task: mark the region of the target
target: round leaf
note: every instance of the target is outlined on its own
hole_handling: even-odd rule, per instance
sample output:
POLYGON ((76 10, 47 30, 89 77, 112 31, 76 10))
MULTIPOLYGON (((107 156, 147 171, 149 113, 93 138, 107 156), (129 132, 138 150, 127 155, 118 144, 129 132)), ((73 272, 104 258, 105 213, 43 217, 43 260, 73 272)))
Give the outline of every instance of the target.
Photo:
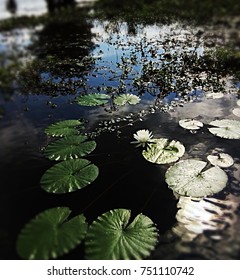
POLYGON ((171 142, 169 139, 161 138, 159 139, 154 139, 150 140, 153 142, 154 141, 155 143, 148 144, 148 145, 147 149, 142 152, 143 155, 145 159, 153 163, 161 164, 165 164, 175 162, 181 157, 182 157, 185 151, 185 149, 183 145, 178 141, 172 140, 171 142))
POLYGON ((224 97, 224 94, 220 92, 210 92, 212 93, 207 93, 206 96, 207 98, 218 99, 224 97))
POLYGON ((39 214, 22 229, 18 237, 17 244, 17 253, 24 259, 45 259, 56 258, 67 253, 81 243, 81 242, 85 236, 87 229, 87 225, 85 221, 85 217, 83 215, 79 215, 67 221, 67 219, 72 211, 66 207, 59 207, 50 209, 49 209, 39 214))
POLYGON ((191 119, 184 119, 179 121, 179 125, 184 128, 190 130, 197 130, 201 128, 202 126, 203 128, 203 123, 199 121, 191 119))
POLYGON ((76 98, 76 100, 79 105, 88 106, 92 106, 103 105, 107 103, 110 97, 108 96, 110 95, 102 94, 88 94, 76 98))
POLYGON ((119 106, 122 106, 126 104, 134 105, 140 102, 140 98, 138 96, 131 94, 123 94, 118 96, 114 99, 114 103, 119 106))
POLYGON ((233 159, 230 155, 224 153, 220 153, 217 155, 209 155, 207 158, 212 165, 217 166, 224 168, 224 167, 226 168, 232 166, 234 164, 234 160, 233 159))
POLYGON ((219 137, 229 139, 240 139, 240 121, 227 119, 222 119, 224 120, 216 120, 211 122, 210 125, 212 126, 216 126, 213 128, 208 128, 211 133, 219 137))
POLYGON ((43 189, 48 192, 57 193, 61 193, 72 192, 82 188, 88 185, 95 180, 98 176, 99 172, 98 167, 93 164, 89 161, 84 159, 76 159, 74 160, 68 160, 59 163, 55 165, 46 171, 42 177, 40 183, 43 189))
POLYGON ((237 115, 235 116, 240 117, 240 108, 234 108, 232 111, 234 115, 237 115))
POLYGON ((50 136, 59 137, 73 135, 78 134, 77 126, 81 126, 82 128, 83 124, 81 121, 77 120, 66 120, 64 121, 57 122, 53 124, 52 124, 45 129, 45 133, 50 136))
POLYGON ((142 214, 140 214, 129 224, 131 212, 125 209, 115 209, 101 215, 97 220, 93 222, 88 231, 85 242, 86 246, 86 257, 89 259, 129 259, 141 259, 150 255, 150 253, 155 247, 157 243, 158 235, 156 227, 150 219, 142 214))
POLYGON ((44 153, 49 159, 54 160, 60 160, 75 159, 86 155, 92 152, 96 147, 96 142, 94 141, 86 141, 88 137, 81 135, 77 136, 68 136, 58 140, 48 145, 45 150, 44 153))
POLYGON ((212 167, 204 171, 203 170, 207 164, 206 162, 197 160, 190 159, 181 161, 170 167, 167 171, 165 176, 166 182, 171 189, 180 195, 186 196, 197 197, 202 197, 214 194, 219 192, 226 186, 228 179, 227 174, 223 170, 218 167, 212 167))

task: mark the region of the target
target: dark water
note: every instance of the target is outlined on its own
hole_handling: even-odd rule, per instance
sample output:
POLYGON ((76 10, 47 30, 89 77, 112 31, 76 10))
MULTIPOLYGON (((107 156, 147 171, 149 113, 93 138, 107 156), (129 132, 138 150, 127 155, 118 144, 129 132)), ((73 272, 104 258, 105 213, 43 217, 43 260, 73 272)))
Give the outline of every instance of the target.
MULTIPOLYGON (((183 48, 195 49, 199 56, 205 51, 204 39, 197 36, 198 31, 178 24, 162 25, 130 25, 124 22, 115 23, 97 20, 85 20, 74 23, 53 23, 33 29, 16 30, 11 33, 2 33, 1 52, 5 55, 21 53, 23 62, 42 61, 48 57, 54 56, 58 62, 40 67, 42 82, 51 82, 51 88, 27 87, 23 89, 16 86, 13 92, 2 88, 1 99, 2 117, 0 121, 0 164, 1 176, 0 199, 1 218, 0 237, 2 259, 19 259, 15 249, 17 235, 25 224, 40 212, 52 207, 66 206, 73 210, 73 216, 83 212, 89 223, 104 212, 118 208, 130 209, 133 216, 142 213, 151 218, 158 227, 160 235, 159 244, 149 259, 239 259, 240 245, 239 230, 240 161, 239 140, 226 140, 215 137, 205 127, 194 135, 178 126, 178 120, 185 118, 196 118, 206 124, 217 118, 240 119, 231 112, 237 106, 236 88, 229 83, 226 87, 230 92, 219 99, 204 98, 200 93, 184 102, 182 106, 172 103, 177 94, 172 93, 163 98, 163 105, 158 109, 154 108, 155 95, 159 94, 159 89, 148 84, 143 91, 141 103, 135 106, 130 105, 111 111, 109 107, 83 107, 74 102, 75 96, 80 94, 111 90, 113 92, 120 89, 126 93, 139 94, 132 81, 142 73, 145 61, 154 61, 166 51, 166 39, 169 43, 168 48, 173 52, 177 51, 181 52, 183 48), (186 151, 183 159, 194 158, 205 160, 207 155, 216 149, 230 154, 234 158, 235 164, 226 170, 230 180, 227 187, 220 193, 200 201, 193 201, 187 198, 177 199, 164 181, 164 174, 169 165, 160 166, 147 162, 142 156, 140 150, 130 143, 133 139, 133 134, 140 129, 150 129, 156 137, 164 137, 181 141, 185 145, 186 151), (41 177, 48 168, 54 164, 43 156, 41 148, 47 145, 49 140, 43 130, 51 123, 61 120, 80 118, 87 120, 86 132, 98 132, 102 126, 109 127, 112 120, 119 121, 119 128, 112 132, 101 132, 95 139, 98 148, 87 157, 99 167, 100 174, 96 181, 89 186, 73 193, 56 195, 47 193, 41 189, 39 182, 41 177), (170 43, 172 38, 180 44, 176 47, 170 43), (72 80, 72 93, 69 85, 72 80), (150 50, 154 46, 154 55, 150 50), (135 122, 129 121, 129 115, 135 122)), ((74 250, 61 258, 72 259, 84 259, 84 249, 81 245, 74 250)))

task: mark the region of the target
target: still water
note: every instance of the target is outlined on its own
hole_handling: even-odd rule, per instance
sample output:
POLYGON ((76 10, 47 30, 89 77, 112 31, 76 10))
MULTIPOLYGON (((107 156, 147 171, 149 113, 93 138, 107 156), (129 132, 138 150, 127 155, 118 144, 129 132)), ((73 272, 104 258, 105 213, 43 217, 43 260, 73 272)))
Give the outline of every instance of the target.
MULTIPOLYGON (((218 138, 209 133, 206 125, 213 120, 225 118, 240 120, 231 111, 237 107, 237 87, 228 76, 225 85, 226 93, 220 98, 216 99, 204 97, 202 90, 191 91, 185 99, 173 92, 162 98, 161 107, 154 107, 156 96, 161 93, 156 81, 145 82, 142 88, 136 86, 137 78, 143 73, 148 62, 157 65, 159 59, 167 50, 173 55, 193 51, 200 57, 206 50, 207 32, 202 36, 198 36, 199 30, 176 23, 163 25, 130 25, 125 22, 114 22, 96 19, 86 20, 72 23, 41 25, 35 27, 14 30, 9 33, 1 32, 0 53, 6 56, 4 67, 9 64, 13 56, 19 56, 21 66, 34 61, 41 62, 47 57, 57 57, 57 64, 47 64, 39 67, 41 82, 35 87, 28 85, 24 88, 14 83, 14 90, 1 89, 1 101, 2 115, 0 121, 0 168, 1 172, 0 205, 2 215, 0 231, 1 259, 19 259, 15 249, 17 235, 25 224, 40 212, 52 207, 67 206, 73 210, 73 216, 83 212, 89 223, 105 212, 117 208, 131 209, 133 216, 142 213, 150 217, 157 226, 160 234, 159 244, 149 258, 154 259, 239 259, 240 245, 240 215, 239 210, 240 196, 240 163, 239 140, 229 140, 218 138), (199 200, 175 196, 165 183, 164 174, 169 165, 161 166, 147 162, 142 156, 140 150, 130 143, 133 139, 133 134, 140 129, 150 129, 155 137, 163 137, 177 140, 183 143, 186 149, 183 159, 193 158, 205 160, 207 155, 215 151, 229 153, 234 159, 234 165, 226 169, 229 179, 227 187, 218 194, 199 200), (96 181, 89 186, 73 193, 63 194, 50 194, 41 189, 39 182, 43 173, 54 163, 44 157, 42 150, 49 140, 43 130, 51 123, 68 119, 83 119, 87 121, 85 131, 96 135, 97 149, 87 157, 99 167, 100 174, 96 181), (75 97, 81 94, 103 92, 114 93, 119 90, 125 93, 139 94, 141 89, 141 103, 134 106, 128 105, 113 109, 109 105, 97 107, 81 106, 75 102, 75 97), (204 122, 204 127, 196 133, 192 133, 180 127, 178 121, 185 118, 193 118, 204 122), (56 87, 44 87, 49 82, 56 87)), ((84 246, 79 246, 61 259, 84 259, 84 246)))

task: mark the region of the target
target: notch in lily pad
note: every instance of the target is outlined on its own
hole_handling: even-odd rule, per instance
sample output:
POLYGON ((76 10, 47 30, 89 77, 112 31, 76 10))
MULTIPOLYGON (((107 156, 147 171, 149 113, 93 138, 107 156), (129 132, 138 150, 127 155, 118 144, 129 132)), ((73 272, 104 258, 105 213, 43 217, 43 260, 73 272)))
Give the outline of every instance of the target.
POLYGON ((198 130, 203 127, 203 123, 197 120, 191 119, 183 119, 179 121, 179 125, 185 129, 190 130, 198 130))
POLYGON ((183 196, 198 197, 203 197, 207 196, 212 195, 221 191, 225 188, 228 181, 228 177, 226 173, 220 168, 216 166, 208 169, 204 170, 208 163, 203 161, 192 159, 187 160, 183 160, 175 164, 168 169, 165 175, 165 180, 168 185, 172 190, 178 194, 183 196))
POLYGON ((63 120, 65 121, 60 121, 52 124, 48 126, 45 130, 45 133, 50 136, 57 137, 61 137, 66 136, 75 135, 79 133, 79 128, 82 129, 84 128, 84 123, 79 120, 63 120))
POLYGON ((80 105, 85 106, 98 106, 106 104, 109 101, 110 97, 109 95, 105 94, 87 94, 76 98, 76 102, 80 105))
POLYGON ((46 171, 43 175, 40 181, 41 187, 46 191, 52 193, 56 193, 58 194, 72 192, 81 189, 85 187, 91 183, 98 177, 99 173, 98 167, 89 161, 85 159, 73 159, 67 160, 56 164, 46 171))
POLYGON ((80 135, 76 136, 67 136, 54 142, 53 142, 47 146, 44 152, 45 155, 51 160, 61 160, 76 159, 84 156, 92 152, 96 147, 96 142, 92 140, 88 141, 88 137, 83 135, 80 135))
POLYGON ((211 155, 207 156, 208 161, 212 164, 212 165, 217 166, 224 168, 227 168, 233 165, 234 164, 234 160, 233 159, 229 154, 223 153, 219 153, 216 155, 211 155))
POLYGON ((68 219, 71 213, 70 209, 66 207, 58 207, 56 208, 48 209, 38 215, 24 226, 19 235, 17 241, 17 253, 24 259, 34 259, 43 260, 54 259, 67 253, 81 243, 85 236, 87 229, 87 224, 83 215, 79 215, 72 218, 68 219))
POLYGON ((210 128, 207 129, 214 135, 222 138, 229 139, 240 139, 240 121, 228 119, 224 119, 220 120, 216 120, 209 123, 210 126, 214 126, 210 128))
POLYGON ((90 225, 85 241, 86 251, 86 259, 116 260, 125 259, 123 260, 136 259, 142 259, 148 257, 158 242, 158 232, 156 227, 150 218, 142 214, 137 215, 130 224, 131 210, 123 209, 114 209, 102 215, 90 225))
POLYGON ((153 163, 160 164, 166 164, 175 162, 184 155, 185 151, 185 149, 184 145, 179 142, 180 141, 171 140, 164 138, 161 138, 157 139, 151 139, 152 143, 148 144, 147 149, 142 152, 143 155, 145 159, 153 163))
POLYGON ((135 105, 139 103, 141 99, 137 96, 133 94, 122 94, 118 96, 114 99, 114 104, 119 105, 117 106, 122 106, 127 104, 131 105, 135 105))

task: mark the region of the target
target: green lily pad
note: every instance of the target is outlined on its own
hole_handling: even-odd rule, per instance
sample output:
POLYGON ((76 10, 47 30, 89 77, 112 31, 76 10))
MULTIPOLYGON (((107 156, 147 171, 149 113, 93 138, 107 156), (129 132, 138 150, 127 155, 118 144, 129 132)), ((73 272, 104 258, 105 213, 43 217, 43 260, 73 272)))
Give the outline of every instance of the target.
POLYGON ((56 137, 60 137, 74 135, 78 134, 78 130, 77 127, 79 127, 83 128, 83 124, 81 121, 77 120, 65 120, 63 121, 57 122, 52 124, 45 129, 45 133, 50 136, 56 137))
POLYGON ((56 258, 67 253, 81 243, 81 242, 85 236, 87 229, 87 225, 85 221, 85 217, 81 215, 76 216, 68 221, 71 210, 66 207, 58 207, 56 208, 49 209, 39 214, 27 224, 24 227, 19 234, 17 242, 17 253, 24 259, 46 259, 56 258))
POLYGON ((53 193, 63 193, 72 192, 82 188, 88 185, 95 180, 98 176, 99 172, 98 167, 93 164, 89 161, 85 159, 76 159, 72 160, 67 160, 59 163, 53 166, 45 172, 40 181, 41 186, 45 191, 53 193))
POLYGON ((240 139, 240 121, 227 119, 222 119, 224 120, 217 120, 210 122, 209 126, 210 125, 215 127, 212 128, 208 128, 211 133, 219 137, 229 139, 240 139))
POLYGON ((105 94, 88 94, 76 98, 76 100, 79 105, 88 106, 94 106, 103 105, 107 103, 110 98, 110 96, 105 94))
POLYGON ((45 150, 44 153, 50 160, 59 160, 76 159, 80 157, 84 156, 92 152, 96 147, 96 142, 94 141, 87 141, 88 137, 81 135, 77 136, 68 136, 58 140, 48 145, 45 150))
POLYGON ((175 164, 168 169, 165 175, 166 182, 171 189, 180 195, 194 197, 203 197, 217 193, 221 191, 226 185, 228 180, 228 176, 223 170, 218 167, 212 167, 204 171, 202 170, 206 167, 207 163, 199 160, 190 159, 181 161, 175 164))
POLYGON ((141 213, 129 224, 131 213, 129 210, 123 209, 116 209, 105 213, 98 218, 89 228, 85 241, 86 249, 86 255, 87 259, 103 259, 107 260, 120 259, 141 259, 147 257, 156 246, 158 238, 157 230, 151 219, 141 213))
POLYGON ((182 157, 185 152, 185 148, 179 141, 171 140, 165 138, 162 138, 158 139, 151 139, 151 142, 156 142, 154 143, 149 143, 147 149, 142 152, 143 155, 145 159, 153 163, 161 164, 165 164, 175 162, 181 157, 182 157))
POLYGON ((132 94, 123 94, 118 96, 114 99, 114 103, 119 106, 122 106, 126 104, 134 105, 140 102, 141 99, 137 96, 132 94))

